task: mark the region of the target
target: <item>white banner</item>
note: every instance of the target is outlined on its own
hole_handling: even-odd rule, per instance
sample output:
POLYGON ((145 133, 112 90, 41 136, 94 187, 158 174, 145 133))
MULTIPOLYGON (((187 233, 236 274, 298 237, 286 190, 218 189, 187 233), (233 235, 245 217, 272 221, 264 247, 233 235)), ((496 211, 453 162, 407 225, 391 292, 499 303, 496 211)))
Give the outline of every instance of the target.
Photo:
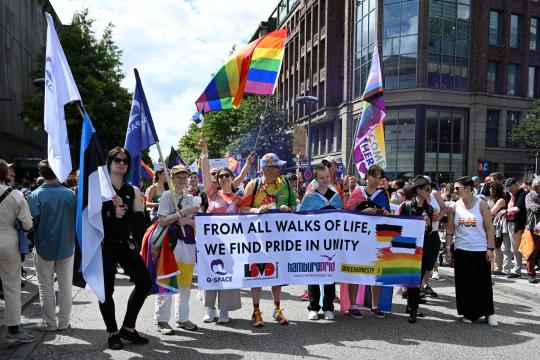
POLYGON ((338 210, 326 210, 317 212, 252 214, 247 215, 209 214, 196 216, 198 262, 197 267, 199 288, 204 290, 244 288, 291 284, 323 284, 342 282, 371 285, 406 286, 418 286, 420 282, 420 270, 425 222, 415 217, 373 216, 338 210))

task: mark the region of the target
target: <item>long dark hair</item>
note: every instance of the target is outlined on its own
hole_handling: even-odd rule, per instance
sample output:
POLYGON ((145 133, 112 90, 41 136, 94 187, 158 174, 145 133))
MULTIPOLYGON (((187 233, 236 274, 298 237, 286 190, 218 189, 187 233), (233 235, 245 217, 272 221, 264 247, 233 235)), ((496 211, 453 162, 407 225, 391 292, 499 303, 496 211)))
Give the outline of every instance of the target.
POLYGON ((505 195, 503 187, 500 183, 495 183, 495 182, 490 184, 490 190, 493 190, 492 194, 490 194, 490 198, 496 202, 497 201, 502 198, 506 199, 505 198, 505 195))
POLYGON ((107 168, 110 174, 110 166, 113 161, 113 159, 119 154, 121 154, 125 155, 128 161, 127 171, 124 175, 123 178, 123 182, 128 183, 130 178, 131 168, 131 156, 128 150, 122 147, 116 147, 114 148, 108 152, 106 160, 107 164, 107 168))

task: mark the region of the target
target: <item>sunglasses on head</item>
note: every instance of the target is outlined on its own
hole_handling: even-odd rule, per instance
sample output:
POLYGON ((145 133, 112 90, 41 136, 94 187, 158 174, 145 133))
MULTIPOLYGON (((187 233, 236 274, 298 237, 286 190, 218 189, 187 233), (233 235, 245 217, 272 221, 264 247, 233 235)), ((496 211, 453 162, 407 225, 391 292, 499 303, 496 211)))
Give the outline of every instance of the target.
POLYGON ((230 178, 231 176, 231 174, 229 173, 226 173, 218 175, 218 178, 221 179, 226 178, 230 178))
POLYGON ((117 163, 118 164, 122 163, 128 165, 129 163, 128 159, 124 158, 117 157, 113 158, 113 162, 117 163))

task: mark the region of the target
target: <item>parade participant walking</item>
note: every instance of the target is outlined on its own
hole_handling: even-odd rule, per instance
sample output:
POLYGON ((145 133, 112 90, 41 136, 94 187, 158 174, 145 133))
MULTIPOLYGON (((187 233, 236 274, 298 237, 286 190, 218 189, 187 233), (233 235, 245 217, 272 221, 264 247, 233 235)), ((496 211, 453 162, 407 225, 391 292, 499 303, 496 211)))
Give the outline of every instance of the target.
POLYGON ((399 215, 404 215, 423 216, 426 225, 424 233, 424 237, 420 278, 421 279, 419 287, 407 288, 407 307, 406 311, 410 314, 408 321, 411 323, 416 323, 418 317, 423 317, 423 314, 418 311, 420 299, 420 287, 425 274, 432 269, 437 257, 440 246, 440 241, 436 232, 435 236, 437 241, 433 241, 432 234, 433 230, 432 226, 433 208, 428 201, 432 193, 431 182, 422 176, 418 176, 414 181, 412 189, 414 196, 413 200, 408 200, 402 204, 398 212, 399 215))
POLYGON ((9 173, 9 166, 4 160, 0 159, 0 279, 3 285, 4 298, 5 302, 4 315, 4 324, 8 329, 6 338, 9 343, 26 343, 34 341, 34 337, 20 328, 21 308, 21 258, 18 234, 14 225, 17 219, 22 223, 22 227, 27 231, 32 228, 32 219, 27 202, 21 192, 13 189, 5 184, 9 173))
POLYGON ((508 178, 504 184, 505 189, 511 196, 508 202, 507 210, 501 210, 506 217, 507 229, 507 233, 504 234, 502 247, 503 255, 503 272, 510 273, 507 278, 517 278, 521 277, 522 263, 522 254, 518 251, 526 222, 526 209, 525 202, 526 192, 518 186, 517 181, 513 178, 508 178), (511 268, 512 257, 514 260, 514 265, 512 271, 511 268))
MULTIPOLYGON (((286 161, 281 161, 277 155, 273 153, 268 153, 263 156, 260 161, 260 166, 262 170, 262 177, 250 181, 246 187, 244 196, 240 205, 240 213, 264 213, 274 209, 284 212, 294 212, 296 207, 296 198, 295 193, 287 179, 279 174, 286 161)), ((272 316, 280 325, 289 323, 280 306, 281 292, 281 286, 272 286, 272 293, 274 304, 274 308, 272 316)), ((251 289, 254 310, 252 316, 252 327, 260 327, 264 325, 259 307, 262 290, 262 288, 259 287, 251 289)))
POLYGON ((135 344, 148 344, 148 339, 139 335, 135 328, 137 317, 151 285, 149 274, 139 254, 135 250, 131 237, 142 237, 144 230, 143 204, 139 201, 140 197, 140 191, 127 183, 129 165, 132 159, 129 153, 125 148, 116 147, 107 154, 107 164, 112 184, 116 194, 112 200, 103 203, 102 213, 104 232, 104 238, 102 245, 105 297, 105 302, 98 304, 109 335, 108 344, 111 349, 118 350, 124 348, 121 339, 127 340, 135 344), (113 296, 116 270, 118 263, 136 284, 129 298, 123 324, 119 332, 115 316, 115 306, 113 296))
MULTIPOLYGON (((332 181, 328 167, 319 164, 314 170, 314 175, 316 182, 316 186, 310 192, 306 193, 298 209, 300 211, 306 211, 326 209, 342 209, 342 201, 340 195, 333 187, 331 183, 332 181)), ((320 284, 308 285, 308 291, 310 304, 308 307, 309 312, 308 317, 309 320, 318 320, 318 313, 321 309, 320 302, 320 284)), ((324 291, 322 311, 324 312, 324 319, 329 320, 333 320, 334 316, 333 312, 334 308, 333 304, 335 295, 335 283, 324 285, 324 291)))
MULTIPOLYGON (((357 186, 351 194, 346 207, 347 209, 374 215, 379 214, 387 215, 390 210, 389 198, 386 191, 378 188, 379 183, 384 175, 384 170, 376 165, 372 165, 369 169, 366 175, 366 186, 357 186)), ((361 319, 362 315, 357 302, 358 284, 349 284, 348 287, 350 304, 351 304, 348 312, 350 316, 361 319)), ((383 311, 379 309, 378 304, 380 295, 382 290, 381 286, 371 286, 372 296, 371 311, 377 318, 384 318, 386 317, 383 311)))
POLYGON ((175 297, 175 315, 177 327, 189 331, 195 331, 198 327, 189 320, 189 301, 191 293, 191 286, 194 268, 196 262, 195 225, 193 214, 200 212, 200 202, 197 202, 193 196, 185 192, 190 172, 185 166, 177 165, 171 169, 172 183, 172 190, 165 191, 161 196, 158 211, 160 226, 169 226, 167 230, 170 238, 172 248, 179 272, 178 279, 178 293, 174 295, 157 295, 155 303, 155 311, 154 316, 157 323, 158 331, 165 335, 171 335, 175 333, 168 323, 171 315, 172 298, 175 297))
POLYGON ((64 330, 69 326, 72 303, 72 288, 75 234, 75 225, 77 201, 75 193, 62 185, 58 180, 47 160, 42 160, 38 166, 39 173, 45 180, 44 185, 32 192, 28 201, 34 224, 34 233, 33 238, 35 247, 34 256, 34 262, 38 280, 39 294, 43 319, 35 328, 44 331, 64 330), (58 281, 58 300, 59 310, 57 323, 54 282, 55 273, 58 281))
POLYGON ((520 249, 526 259, 526 268, 528 275, 528 279, 529 283, 537 283, 536 273, 535 269, 537 256, 540 249, 540 177, 535 177, 532 183, 530 192, 526 195, 525 202, 527 213, 526 229, 523 236, 522 241, 523 243, 520 249))
POLYGON ((158 220, 157 209, 159 205, 159 200, 161 196, 169 187, 166 181, 166 175, 164 169, 159 169, 154 172, 153 184, 147 189, 146 194, 146 206, 150 214, 151 224, 158 220))
POLYGON ((502 268, 503 270, 503 254, 501 248, 503 240, 503 232, 507 232, 507 228, 506 221, 503 210, 506 208, 506 200, 503 187, 500 183, 494 183, 489 186, 490 196, 488 203, 493 220, 493 224, 495 228, 495 241, 494 260, 492 264, 492 275, 503 275, 502 268))
MULTIPOLYGON (((431 222, 432 220, 432 231, 438 231, 439 229, 440 221, 446 214, 447 209, 445 203, 445 202, 440 193, 432 183, 432 191, 428 200, 426 201, 432 206, 433 212, 431 222)), ((422 292, 431 297, 436 297, 439 295, 429 286, 430 278, 434 280, 439 280, 440 278, 438 270, 438 263, 435 258, 434 264, 430 265, 430 270, 426 272, 424 276, 422 292), (434 272, 431 274, 432 270, 434 272)), ((431 179, 426 176, 425 177, 431 184, 431 179)))
POLYGON ((446 255, 448 263, 453 258, 454 262, 456 301, 457 310, 458 314, 463 316, 462 321, 466 323, 472 323, 484 315, 489 325, 494 326, 499 325, 494 312, 492 282, 491 278, 490 263, 493 259, 494 241, 494 234, 490 210, 486 203, 474 195, 474 181, 468 177, 463 177, 456 180, 454 187, 459 200, 450 206, 448 212, 448 222, 446 236, 446 241, 449 248, 454 244, 453 252, 449 251, 446 255))
MULTIPOLYGON (((233 187, 234 175, 232 171, 228 168, 222 168, 217 171, 216 177, 220 190, 213 184, 210 172, 208 157, 208 147, 203 137, 199 142, 201 150, 203 184, 208 196, 208 213, 216 214, 229 213, 237 213, 242 197, 236 193, 237 189, 233 187)), ((228 313, 241 308, 241 304, 240 289, 230 289, 226 290, 206 290, 204 293, 204 305, 206 309, 206 313, 203 320, 206 324, 214 321, 216 316, 216 301, 218 301, 219 314, 218 323, 227 323, 230 321, 228 313)), ((254 160, 254 155, 248 156, 248 164, 251 165, 254 160)))

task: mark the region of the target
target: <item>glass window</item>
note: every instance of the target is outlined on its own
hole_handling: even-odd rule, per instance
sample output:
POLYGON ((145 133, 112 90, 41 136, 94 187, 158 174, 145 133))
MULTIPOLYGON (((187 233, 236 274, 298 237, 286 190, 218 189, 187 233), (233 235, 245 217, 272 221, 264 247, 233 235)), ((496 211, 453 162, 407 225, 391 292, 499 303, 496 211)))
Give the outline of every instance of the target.
POLYGON ((502 13, 498 11, 492 10, 490 13, 489 36, 489 45, 501 45, 502 35, 502 13))
POLYGON ((415 133, 416 109, 404 109, 402 110, 388 110, 384 122, 385 142, 387 166, 386 165, 385 173, 392 178, 400 178, 405 174, 414 172, 415 133))
POLYGON ((528 72, 528 91, 527 96, 531 98, 535 98, 539 96, 538 85, 538 73, 537 68, 533 67, 529 67, 528 72))
POLYGON ((507 95, 515 96, 519 96, 519 65, 515 64, 509 64, 508 67, 508 74, 507 91, 507 95))
POLYGON ((403 0, 399 1, 385 2, 383 19, 383 79, 385 89, 411 88, 416 86, 416 63, 418 43, 418 0, 403 0))
POLYGON ((487 92, 492 93, 498 93, 500 92, 499 71, 499 64, 500 63, 492 61, 488 62, 487 85, 487 92))
POLYGON ((511 16, 510 29, 510 41, 509 43, 510 47, 515 48, 519 48, 521 44, 521 16, 519 15, 512 14, 511 16))
MULTIPOLYGON (((354 81, 354 97, 358 97, 363 93, 364 87, 366 82, 374 46, 376 34, 376 21, 375 2, 372 0, 365 0, 363 1, 357 1, 356 16, 356 37, 354 81)), ((399 33, 400 24, 398 15, 397 22, 393 26, 399 33)), ((393 46, 394 44, 383 43, 383 46, 393 46)), ((396 46, 396 52, 399 52, 399 42, 396 46)))
POLYGON ((429 175, 434 181, 438 183, 462 176, 464 164, 463 158, 464 131, 466 124, 466 113, 462 111, 455 111, 431 109, 426 111, 426 130, 425 135, 426 143, 424 173, 429 175))
POLYGON ((497 147, 498 145, 499 118, 499 111, 495 110, 488 110, 486 118, 486 135, 485 144, 486 146, 497 147))
POLYGON ((533 17, 531 18, 530 37, 530 47, 529 45, 530 50, 538 50, 538 18, 533 17))
MULTIPOLYGON (((510 134, 513 128, 517 126, 519 122, 520 112, 509 111, 508 110, 507 115, 506 134, 510 134)), ((509 136, 506 136, 506 147, 516 147, 516 144, 511 141, 509 136)))
POLYGON ((469 29, 470 21, 470 7, 462 2, 452 1, 448 1, 430 0, 429 27, 428 70, 428 86, 434 88, 440 88, 452 90, 467 90, 468 82, 469 29), (440 21, 442 18, 442 31, 440 28, 440 21))

